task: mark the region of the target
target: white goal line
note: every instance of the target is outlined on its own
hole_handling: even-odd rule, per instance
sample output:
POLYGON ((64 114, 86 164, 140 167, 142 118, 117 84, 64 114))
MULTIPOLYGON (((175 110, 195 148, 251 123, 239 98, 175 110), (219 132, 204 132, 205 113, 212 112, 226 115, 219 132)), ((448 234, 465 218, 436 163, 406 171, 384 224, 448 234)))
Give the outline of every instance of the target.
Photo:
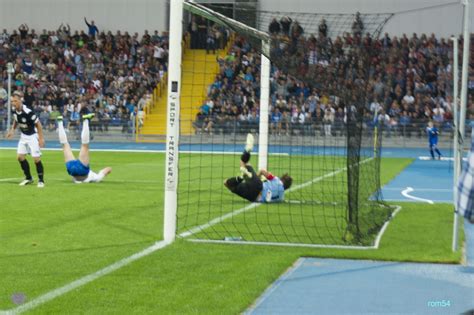
POLYGON ((195 239, 188 239, 188 241, 200 243, 232 244, 251 245, 265 245, 289 247, 302 247, 321 248, 338 249, 361 250, 369 250, 378 249, 383 235, 385 232, 390 222, 398 213, 401 209, 401 206, 396 206, 394 211, 391 216, 384 224, 377 235, 375 240, 374 245, 370 246, 346 245, 335 245, 317 244, 295 243, 285 243, 271 242, 249 241, 241 241, 237 240, 235 241, 217 240, 195 239))

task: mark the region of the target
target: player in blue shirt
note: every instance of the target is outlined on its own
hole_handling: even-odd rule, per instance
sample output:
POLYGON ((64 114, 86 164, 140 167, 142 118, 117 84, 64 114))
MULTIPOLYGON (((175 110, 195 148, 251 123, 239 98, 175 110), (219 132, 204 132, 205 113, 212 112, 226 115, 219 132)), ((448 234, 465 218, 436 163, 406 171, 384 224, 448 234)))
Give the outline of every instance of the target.
POLYGON ((285 174, 279 178, 265 170, 261 170, 256 174, 252 166, 248 163, 251 157, 250 152, 253 147, 254 138, 251 134, 247 134, 247 143, 244 151, 241 156, 240 166, 241 174, 240 176, 232 177, 224 181, 224 185, 232 192, 251 202, 265 202, 269 203, 274 202, 280 202, 284 200, 284 192, 292 185, 292 178, 287 174, 285 174))
POLYGON ((94 117, 93 113, 89 114, 83 115, 83 128, 81 134, 81 146, 78 158, 76 159, 73 153, 70 145, 68 141, 66 132, 64 128, 63 120, 62 116, 57 117, 58 123, 58 130, 59 140, 62 145, 67 172, 72 178, 74 183, 92 183, 101 182, 107 175, 111 173, 112 169, 111 167, 106 167, 97 173, 93 172, 90 168, 89 145, 90 140, 89 121, 94 117))
POLYGON ((430 152, 432 159, 435 159, 434 151, 438 154, 438 159, 441 159, 441 153, 437 147, 438 141, 438 136, 439 132, 437 128, 434 125, 432 121, 430 121, 427 128, 426 128, 428 135, 429 144, 430 152))

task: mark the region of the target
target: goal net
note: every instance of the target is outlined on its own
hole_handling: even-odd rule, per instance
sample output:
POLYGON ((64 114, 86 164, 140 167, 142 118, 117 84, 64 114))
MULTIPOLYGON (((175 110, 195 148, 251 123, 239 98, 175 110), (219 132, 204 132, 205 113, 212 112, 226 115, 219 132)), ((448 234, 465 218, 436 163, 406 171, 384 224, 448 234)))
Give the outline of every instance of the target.
POLYGON ((378 108, 371 108, 372 91, 367 88, 375 69, 381 66, 381 47, 378 37, 390 14, 315 14, 261 11, 245 6, 228 7, 221 5, 184 3, 184 39, 181 72, 178 181, 177 192, 177 236, 189 239, 222 242, 272 243, 317 246, 371 246, 384 223, 390 218, 392 209, 383 204, 380 189, 381 120, 378 108), (288 173, 293 179, 292 185, 285 193, 284 201, 276 203, 251 203, 228 190, 223 184, 225 179, 240 175, 240 161, 247 133, 252 133, 257 141, 249 163, 256 169, 262 167, 278 177, 288 173))

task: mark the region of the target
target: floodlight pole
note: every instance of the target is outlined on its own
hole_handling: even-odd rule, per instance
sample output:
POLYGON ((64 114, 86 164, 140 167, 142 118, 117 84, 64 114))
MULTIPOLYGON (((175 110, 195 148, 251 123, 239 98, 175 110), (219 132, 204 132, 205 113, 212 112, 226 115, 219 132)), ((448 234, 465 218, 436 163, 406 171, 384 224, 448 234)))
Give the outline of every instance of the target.
POLYGON ((259 169, 267 169, 268 161, 268 155, 269 119, 269 109, 270 87, 270 79, 271 65, 270 61, 268 57, 270 54, 270 44, 269 40, 262 40, 261 69, 260 78, 260 111, 259 134, 259 160, 258 165, 259 169))
POLYGON ((11 87, 12 75, 14 72, 14 68, 12 63, 8 63, 7 66, 8 79, 7 96, 7 123, 6 130, 8 130, 10 128, 11 124, 11 114, 12 110, 11 105, 11 87))
MULTIPOLYGON (((468 70, 469 62, 470 37, 469 26, 470 22, 469 11, 469 7, 470 5, 469 0, 462 0, 464 7, 463 39, 463 58, 462 67, 461 90, 461 95, 459 115, 459 144, 458 153, 460 149, 460 155, 458 158, 460 164, 459 168, 460 168, 462 159, 462 153, 464 146, 465 124, 466 117, 467 91, 468 70)), ((458 247, 458 238, 459 216, 455 207, 453 229, 452 251, 456 251, 458 247)), ((456 208, 457 201, 456 199, 455 204, 456 208)))
POLYGON ((170 243, 175 240, 177 219, 177 200, 178 178, 179 131, 181 74, 182 45, 181 47, 182 36, 183 14, 183 0, 172 0, 170 4, 169 46, 168 86, 167 119, 166 149, 165 172, 165 189, 164 212, 164 241, 170 243))

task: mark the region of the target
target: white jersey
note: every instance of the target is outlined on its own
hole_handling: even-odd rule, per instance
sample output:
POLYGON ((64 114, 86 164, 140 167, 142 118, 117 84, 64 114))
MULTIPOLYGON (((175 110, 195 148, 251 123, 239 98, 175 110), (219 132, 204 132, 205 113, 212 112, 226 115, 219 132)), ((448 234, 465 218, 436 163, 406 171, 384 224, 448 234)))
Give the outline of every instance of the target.
POLYGON ((105 176, 105 174, 101 171, 98 173, 92 172, 94 171, 90 170, 87 176, 84 180, 78 180, 74 177, 71 178, 73 178, 73 182, 77 184, 86 183, 94 183, 101 182, 105 176))

